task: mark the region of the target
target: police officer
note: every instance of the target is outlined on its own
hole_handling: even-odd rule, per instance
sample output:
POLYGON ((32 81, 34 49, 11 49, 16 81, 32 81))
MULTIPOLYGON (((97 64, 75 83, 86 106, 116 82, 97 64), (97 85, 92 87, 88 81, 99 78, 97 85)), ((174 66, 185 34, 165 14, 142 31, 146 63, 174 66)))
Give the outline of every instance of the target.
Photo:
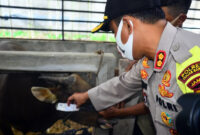
POLYGON ((181 108, 177 103, 177 99, 182 95, 186 93, 198 93, 200 89, 199 85, 200 81, 200 36, 196 34, 174 27, 165 20, 163 11, 161 9, 159 0, 107 0, 104 20, 95 31, 100 29, 104 31, 113 31, 115 35, 118 49, 121 55, 131 60, 139 60, 137 64, 134 65, 130 71, 112 79, 84 93, 76 93, 68 98, 68 103, 74 100, 78 106, 79 106, 86 102, 88 98, 91 100, 97 111, 102 110, 122 101, 141 90, 142 84, 146 86, 144 94, 146 98, 145 106, 149 107, 156 131, 158 135, 162 135, 177 134, 175 123, 176 115, 180 112, 181 108))
MULTIPOLYGON (((185 21, 187 17, 187 13, 189 9, 191 4, 191 0, 161 0, 161 7, 165 14, 165 16, 166 20, 173 24, 173 26, 178 27, 182 27, 183 22, 185 21)), ((99 113, 102 115, 106 118, 110 118, 120 116, 118 117, 130 115, 135 115, 143 113, 147 113, 148 112, 145 108, 141 106, 139 106, 143 108, 137 108, 138 104, 137 106, 133 106, 128 108, 124 108, 114 107, 108 109, 101 112, 99 113), (140 110, 142 111, 137 111, 140 110)), ((130 68, 136 63, 134 60, 129 66, 128 68, 130 68)))
MULTIPOLYGON (((110 118, 117 117, 126 117, 131 115, 132 116, 136 116, 137 120, 136 120, 139 127, 144 135, 153 135, 155 134, 153 125, 151 121, 151 118, 147 115, 142 115, 142 114, 150 112, 146 108, 143 102, 140 102, 139 104, 124 108, 120 108, 115 106, 113 106, 100 112, 101 115, 108 119, 110 118), (143 104, 144 106, 140 105, 143 104)), ((182 27, 183 22, 185 21, 187 17, 187 13, 189 8, 191 4, 191 0, 161 0, 161 4, 163 11, 164 11, 166 20, 170 22, 175 26, 178 27, 182 27)), ((130 69, 135 62, 135 61, 129 65, 129 67, 130 69)))

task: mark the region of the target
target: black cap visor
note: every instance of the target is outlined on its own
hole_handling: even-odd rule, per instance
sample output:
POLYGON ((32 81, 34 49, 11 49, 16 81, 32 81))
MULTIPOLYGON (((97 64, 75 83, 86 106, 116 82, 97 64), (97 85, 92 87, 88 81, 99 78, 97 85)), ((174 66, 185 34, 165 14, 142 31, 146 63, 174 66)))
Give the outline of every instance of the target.
POLYGON ((90 32, 95 33, 101 30, 104 31, 109 32, 107 31, 111 31, 110 30, 109 26, 110 27, 109 23, 110 25, 110 20, 105 20, 93 29, 92 30, 92 31, 90 32))

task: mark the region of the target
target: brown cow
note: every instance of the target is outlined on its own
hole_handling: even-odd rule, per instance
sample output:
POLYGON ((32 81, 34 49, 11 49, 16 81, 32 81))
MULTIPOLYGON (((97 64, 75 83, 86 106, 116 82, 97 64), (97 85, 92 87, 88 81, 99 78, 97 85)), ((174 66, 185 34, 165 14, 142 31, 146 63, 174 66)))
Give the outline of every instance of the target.
MULTIPOLYGON (((55 104, 46 103, 38 100, 32 95, 31 90, 33 86, 49 88, 57 97, 51 97, 55 99, 54 102, 66 102, 69 95, 73 94, 76 90, 83 91, 88 90, 90 87, 88 83, 83 80, 80 76, 73 74, 72 75, 66 74, 57 74, 25 73, 11 73, 9 74, 0 74, 0 128, 4 135, 11 135, 13 134, 11 130, 11 125, 25 133, 29 131, 44 131, 50 126, 57 120, 65 117, 69 114, 61 112, 55 110, 55 104)), ((77 120, 81 120, 81 118, 87 118, 86 114, 82 114, 77 112, 71 116, 77 120)))

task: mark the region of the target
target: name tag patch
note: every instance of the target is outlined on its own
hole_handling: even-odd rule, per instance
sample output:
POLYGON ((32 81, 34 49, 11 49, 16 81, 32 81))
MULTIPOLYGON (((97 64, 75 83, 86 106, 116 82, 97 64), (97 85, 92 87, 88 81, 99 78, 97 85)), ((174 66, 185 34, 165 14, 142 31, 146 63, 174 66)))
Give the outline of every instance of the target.
POLYGON ((176 105, 173 104, 165 101, 157 95, 156 96, 156 102, 161 106, 166 109, 170 111, 177 112, 178 112, 178 110, 176 106, 176 105))

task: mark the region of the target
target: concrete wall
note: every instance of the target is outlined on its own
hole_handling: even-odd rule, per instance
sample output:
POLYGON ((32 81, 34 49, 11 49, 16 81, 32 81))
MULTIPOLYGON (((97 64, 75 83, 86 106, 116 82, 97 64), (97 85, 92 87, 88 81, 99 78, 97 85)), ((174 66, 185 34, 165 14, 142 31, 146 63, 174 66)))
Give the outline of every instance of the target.
POLYGON ((13 39, 0 39, 0 50, 5 50, 32 51, 41 51, 46 52, 44 51, 51 52, 92 52, 96 52, 97 50, 101 50, 105 52, 106 53, 113 53, 118 59, 119 57, 119 56, 115 43, 97 42, 79 41, 61 41, 43 40, 31 40, 13 39))
POLYGON ((116 49, 114 44, 112 43, 85 42, 73 41, 65 41, 29 40, 4 39, 3 39, 0 39, 0 70, 6 72, 30 71, 43 72, 89 72, 96 73, 97 77, 96 84, 99 84, 113 77, 115 69, 117 66, 118 60, 115 58, 119 56, 116 49), (99 50, 105 51, 103 55, 102 54, 94 53, 99 50))

